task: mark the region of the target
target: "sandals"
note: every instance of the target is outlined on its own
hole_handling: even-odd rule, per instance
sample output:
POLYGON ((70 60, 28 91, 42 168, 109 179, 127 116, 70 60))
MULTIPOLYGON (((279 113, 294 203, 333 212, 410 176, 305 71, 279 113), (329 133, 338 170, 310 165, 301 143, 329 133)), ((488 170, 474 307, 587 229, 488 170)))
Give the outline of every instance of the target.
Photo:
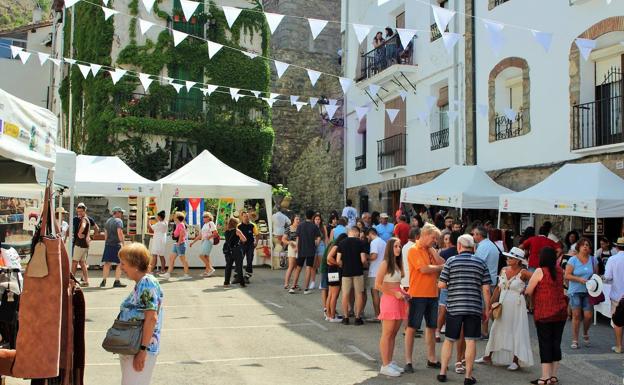
POLYGON ((464 364, 461 362, 456 362, 455 365, 455 372, 458 374, 464 374, 466 369, 465 368, 464 364))
POLYGON ((555 385, 553 384, 559 384, 559 381, 557 377, 554 376, 549 379, 549 384, 555 385))
POLYGON ((578 341, 572 341, 571 346, 569 346, 573 349, 577 349, 579 348, 578 343, 578 341))
POLYGON ((583 338, 583 342, 585 347, 589 347, 590 345, 590 340, 589 335, 584 335, 583 338))
POLYGON ((553 384, 551 381, 552 377, 547 379, 542 379, 540 378, 530 381, 531 384, 538 385, 548 385, 553 384))

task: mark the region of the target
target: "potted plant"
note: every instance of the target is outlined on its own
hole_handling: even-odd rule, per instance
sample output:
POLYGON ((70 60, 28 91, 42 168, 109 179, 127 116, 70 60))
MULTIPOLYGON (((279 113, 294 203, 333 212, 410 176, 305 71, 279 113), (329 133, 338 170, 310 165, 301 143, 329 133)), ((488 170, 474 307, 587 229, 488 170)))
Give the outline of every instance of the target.
POLYGON ((272 189, 273 195, 273 199, 275 207, 280 207, 286 209, 288 209, 292 199, 292 195, 286 186, 285 188, 282 184, 278 184, 272 189))

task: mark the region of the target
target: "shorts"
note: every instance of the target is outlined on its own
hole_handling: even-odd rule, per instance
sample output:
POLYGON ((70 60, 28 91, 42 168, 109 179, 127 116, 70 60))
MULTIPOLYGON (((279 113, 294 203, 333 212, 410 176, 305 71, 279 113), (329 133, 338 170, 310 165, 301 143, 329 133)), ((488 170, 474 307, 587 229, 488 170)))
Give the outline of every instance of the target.
POLYGON ((325 243, 321 241, 318 246, 316 252, 316 256, 323 256, 325 252, 326 248, 326 247, 325 243))
POLYGON ((424 317, 427 328, 437 328, 438 302, 437 298, 426 298, 412 297, 409 301, 408 328, 419 329, 422 323, 423 317, 424 317))
POLYGON ((570 307, 574 310, 575 309, 581 309, 584 311, 593 311, 593 306, 589 302, 589 293, 574 293, 572 294, 568 294, 570 307))
POLYGON ((296 262, 299 267, 303 267, 304 265, 308 267, 312 267, 314 266, 315 258, 317 256, 310 256, 306 257, 302 256, 298 256, 296 260, 296 262))
POLYGON ((83 248, 78 246, 74 246, 73 249, 72 257, 72 261, 77 262, 86 261, 88 254, 88 248, 83 248))
POLYGON ((329 277, 328 280, 328 286, 336 286, 340 287, 341 285, 342 277, 342 273, 339 267, 337 266, 330 266, 328 265, 327 273, 325 274, 329 275, 329 273, 337 273, 339 274, 339 278, 338 281, 334 282, 329 282, 329 277))
POLYGON ((213 246, 213 240, 211 239, 207 240, 202 240, 201 246, 200 255, 209 256, 213 246))
MULTIPOLYGON (((408 305, 404 299, 398 299, 393 295, 383 294, 380 301, 380 313, 378 317, 379 320, 403 320, 407 318, 407 311, 408 305)), ((396 291, 401 291, 397 287, 396 291)))
POLYGON ((438 304, 439 306, 443 306, 445 307, 447 306, 448 294, 448 289, 441 289, 439 293, 438 304))
POLYGON ((297 251, 295 247, 289 244, 288 247, 288 254, 287 254, 289 258, 297 258, 297 251))
POLYGON ((348 294, 353 287, 355 293, 362 293, 365 291, 364 282, 364 275, 352 277, 342 277, 342 289, 344 290, 343 295, 348 294))
POLYGON ((118 243, 117 245, 105 245, 103 254, 102 258, 102 262, 106 263, 110 263, 119 264, 120 262, 118 254, 121 247, 118 243))
POLYGON ((365 287, 366 285, 366 289, 370 288, 371 290, 375 289, 375 285, 376 277, 367 277, 366 282, 367 280, 365 287))
POLYGON ((465 340, 477 340, 481 338, 481 316, 475 315, 452 315, 451 313, 447 313, 446 320, 446 325, 445 338, 450 341, 456 341, 460 338, 462 329, 463 327, 464 335, 465 340))
POLYGON ((186 244, 184 243, 179 244, 175 243, 173 246, 172 252, 178 256, 184 256, 186 251, 186 244))
POLYGON ((321 274, 321 280, 319 285, 319 289, 327 289, 328 287, 328 275, 327 271, 322 273, 321 274))

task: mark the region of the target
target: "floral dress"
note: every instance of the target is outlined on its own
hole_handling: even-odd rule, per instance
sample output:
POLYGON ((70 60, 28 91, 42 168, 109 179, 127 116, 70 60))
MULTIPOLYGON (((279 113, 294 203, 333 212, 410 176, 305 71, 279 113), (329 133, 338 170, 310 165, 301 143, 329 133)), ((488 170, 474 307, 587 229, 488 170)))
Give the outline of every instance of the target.
POLYGON ((158 312, 158 319, 151 339, 147 349, 148 354, 156 355, 159 353, 160 337, 163 319, 163 311, 162 307, 163 299, 163 292, 157 280, 151 274, 146 274, 135 286, 134 291, 121 303, 119 319, 123 321, 138 320, 143 320, 145 311, 153 310, 158 312))

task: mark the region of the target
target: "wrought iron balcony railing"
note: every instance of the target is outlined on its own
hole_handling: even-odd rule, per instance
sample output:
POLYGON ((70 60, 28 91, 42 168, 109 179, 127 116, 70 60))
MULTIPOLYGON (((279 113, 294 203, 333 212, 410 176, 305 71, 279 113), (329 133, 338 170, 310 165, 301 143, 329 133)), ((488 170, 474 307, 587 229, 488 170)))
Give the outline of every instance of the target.
POLYGON ((514 119, 509 119, 506 115, 497 113, 495 116, 495 140, 502 140, 511 138, 519 136, 523 134, 523 128, 524 120, 526 109, 521 109, 516 115, 514 119))
POLYGON ((365 154, 355 157, 355 169, 356 171, 361 170, 366 168, 366 154, 365 154))
POLYGON ((449 146, 449 130, 450 129, 446 128, 430 134, 431 145, 430 149, 432 151, 447 147, 449 146))
POLYGON ((572 148, 576 150, 620 143, 624 143, 623 126, 623 97, 619 95, 587 103, 580 104, 573 106, 572 125, 573 129, 572 148))
POLYGON ((400 166, 406 165, 406 134, 399 134, 377 141, 378 153, 378 170, 380 171, 400 166))
POLYGON ((361 73, 358 81, 369 78, 396 64, 415 65, 414 55, 415 37, 407 44, 405 50, 402 46, 398 35, 395 35, 387 40, 379 47, 375 48, 361 56, 361 73))

